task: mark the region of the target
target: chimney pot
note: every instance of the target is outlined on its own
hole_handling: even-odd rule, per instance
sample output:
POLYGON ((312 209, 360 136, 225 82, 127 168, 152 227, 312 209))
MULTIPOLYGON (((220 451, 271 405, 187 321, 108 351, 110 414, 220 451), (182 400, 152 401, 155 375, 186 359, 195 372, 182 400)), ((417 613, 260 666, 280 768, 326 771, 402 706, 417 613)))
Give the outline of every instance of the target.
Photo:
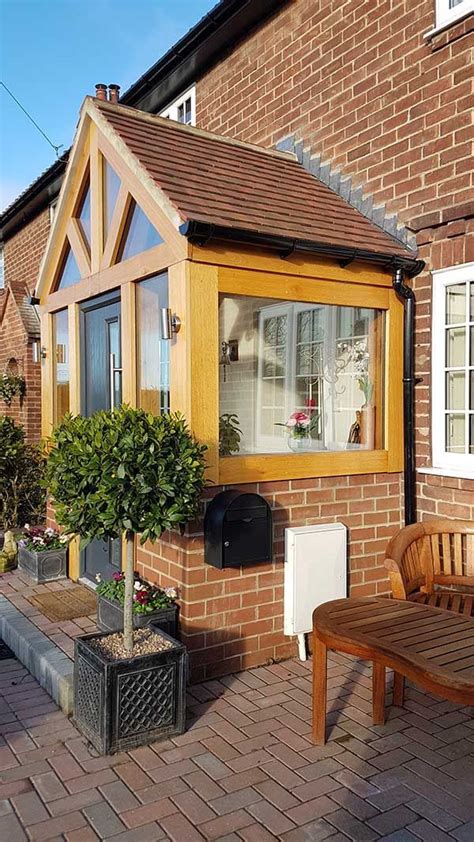
POLYGON ((104 101, 106 101, 107 97, 107 86, 104 84, 96 84, 95 87, 96 93, 95 95, 97 99, 104 101))
POLYGON ((116 84, 110 84, 108 87, 108 98, 111 103, 118 103, 120 92, 120 86, 116 84))

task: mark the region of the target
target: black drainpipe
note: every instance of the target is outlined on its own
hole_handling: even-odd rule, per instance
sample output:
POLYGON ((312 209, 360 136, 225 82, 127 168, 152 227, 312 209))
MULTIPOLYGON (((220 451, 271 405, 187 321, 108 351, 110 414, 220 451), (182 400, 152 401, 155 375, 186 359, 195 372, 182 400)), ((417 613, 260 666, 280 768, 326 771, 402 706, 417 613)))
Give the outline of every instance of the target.
POLYGON ((404 498, 405 526, 416 522, 416 484, 415 461, 414 398, 416 380, 414 370, 414 338, 415 296, 413 290, 404 283, 404 273, 401 267, 395 265, 392 282, 395 292, 404 303, 403 366, 403 404, 404 426, 404 498))

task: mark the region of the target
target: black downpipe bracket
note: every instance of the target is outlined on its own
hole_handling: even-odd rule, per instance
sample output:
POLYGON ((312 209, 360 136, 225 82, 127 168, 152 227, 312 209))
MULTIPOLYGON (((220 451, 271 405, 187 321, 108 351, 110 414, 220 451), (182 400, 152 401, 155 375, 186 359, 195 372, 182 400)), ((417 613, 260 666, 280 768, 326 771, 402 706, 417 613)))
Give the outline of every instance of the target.
POLYGON ((413 290, 404 283, 404 274, 402 268, 396 265, 393 276, 393 287, 399 298, 403 301, 404 307, 403 366, 403 404, 404 426, 404 500, 405 526, 416 522, 416 477, 415 454, 415 430, 414 421, 415 399, 414 346, 415 307, 415 296, 413 290))

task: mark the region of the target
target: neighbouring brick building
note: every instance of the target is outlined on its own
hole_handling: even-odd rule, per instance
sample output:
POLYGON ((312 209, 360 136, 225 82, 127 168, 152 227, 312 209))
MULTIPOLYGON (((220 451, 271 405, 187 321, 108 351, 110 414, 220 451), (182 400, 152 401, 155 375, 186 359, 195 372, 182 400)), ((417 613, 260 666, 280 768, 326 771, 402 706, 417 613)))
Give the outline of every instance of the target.
MULTIPOLYGON (((165 56, 120 99, 124 104, 195 124, 200 128, 244 142, 292 151, 309 171, 392 236, 416 249, 426 268, 412 281, 416 299, 415 369, 421 381, 416 387, 417 514, 420 519, 436 516, 474 519, 474 386, 467 387, 474 377, 474 308, 468 312, 469 294, 474 301, 474 255, 472 58, 474 49, 472 3, 434 0, 362 3, 351 0, 344 2, 281 1, 264 3, 222 2, 212 19, 204 19, 180 44, 179 52, 165 56)), ((241 487, 261 493, 274 509, 275 562, 247 571, 219 571, 204 563, 201 523, 184 535, 166 534, 161 541, 138 550, 139 572, 167 584, 179 582, 182 595, 181 615, 186 642, 194 651, 194 675, 199 678, 233 670, 290 654, 295 644, 283 635, 283 561, 285 527, 340 520, 349 528, 350 587, 353 594, 387 593, 389 584, 382 562, 386 542, 403 523, 403 473, 372 472, 356 475, 307 477, 247 483, 241 487)))

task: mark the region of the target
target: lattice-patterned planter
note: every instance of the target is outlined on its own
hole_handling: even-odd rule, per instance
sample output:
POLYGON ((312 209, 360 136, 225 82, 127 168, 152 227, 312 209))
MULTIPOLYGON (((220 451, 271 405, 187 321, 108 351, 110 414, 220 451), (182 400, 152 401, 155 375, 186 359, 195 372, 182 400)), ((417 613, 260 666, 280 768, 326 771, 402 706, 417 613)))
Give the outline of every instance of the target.
POLYGON ((39 552, 32 551, 20 545, 18 556, 18 567, 25 572, 33 579, 36 584, 46 582, 59 580, 67 577, 67 549, 63 549, 47 550, 39 552))
POLYGON ((106 636, 99 634, 82 636, 75 641, 74 683, 74 721, 81 731, 101 754, 111 754, 185 732, 185 706, 187 655, 185 647, 160 629, 155 631, 174 643, 173 648, 152 654, 110 662, 89 645, 89 641, 106 636))
MULTIPOLYGON (((133 623, 135 629, 152 625, 156 626, 174 638, 178 637, 178 606, 174 604, 166 608, 159 609, 149 614, 133 614, 133 623)), ((97 627, 103 631, 122 631, 123 627, 123 607, 118 601, 109 599, 102 596, 97 596, 97 627)))

